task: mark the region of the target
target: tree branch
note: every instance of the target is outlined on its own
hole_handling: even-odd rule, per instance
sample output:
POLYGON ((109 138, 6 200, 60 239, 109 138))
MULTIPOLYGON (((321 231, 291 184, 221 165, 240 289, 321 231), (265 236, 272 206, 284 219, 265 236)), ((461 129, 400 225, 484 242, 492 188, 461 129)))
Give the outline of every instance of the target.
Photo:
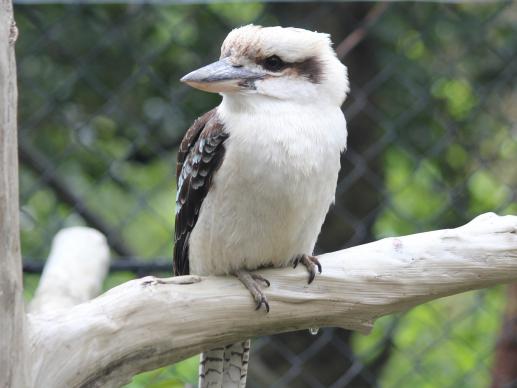
POLYGON ((87 301, 99 295, 102 289, 102 285, 109 269, 109 249, 105 237, 99 232, 94 229, 83 227, 74 227, 61 230, 56 236, 52 244, 51 251, 43 272, 37 289, 29 307, 30 313, 42 313, 64 308, 68 308, 87 301))
POLYGON ((350 33, 336 48, 336 54, 339 59, 343 60, 345 56, 361 42, 366 36, 370 28, 374 26, 377 21, 381 17, 391 4, 388 2, 381 2, 373 5, 360 24, 360 26, 350 33))
POLYGON ((165 279, 145 278, 128 282, 107 292, 99 298, 64 311, 29 316, 30 330, 30 346, 34 358, 32 387, 47 387, 120 386, 137 373, 173 363, 207 349, 255 336, 278 333, 312 327, 335 326, 367 332, 376 318, 406 309, 433 299, 465 291, 517 280, 517 216, 500 217, 490 213, 480 216, 460 228, 436 231, 396 238, 392 238, 320 256, 323 272, 312 285, 307 285, 307 272, 302 268, 267 269, 259 272, 271 281, 271 287, 265 290, 271 306, 270 314, 252 309, 254 304, 247 290, 234 278, 189 276, 165 279))

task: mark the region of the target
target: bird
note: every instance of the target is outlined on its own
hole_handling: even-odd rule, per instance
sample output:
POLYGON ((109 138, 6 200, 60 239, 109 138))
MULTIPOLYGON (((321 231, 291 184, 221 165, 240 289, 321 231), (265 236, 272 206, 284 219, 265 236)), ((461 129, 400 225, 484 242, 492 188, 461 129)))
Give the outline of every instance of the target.
MULTIPOLYGON (((223 42, 219 60, 186 74, 180 81, 196 89, 222 95, 219 105, 197 119, 187 131, 179 147, 177 159, 177 185, 173 269, 175 275, 235 275, 250 292, 257 308, 269 312, 270 307, 263 289, 270 285, 269 281, 253 271, 265 267, 283 267, 302 264, 307 268, 309 284, 322 269, 321 264, 312 253, 328 210, 334 201, 341 156, 347 145, 347 125, 341 107, 349 91, 348 69, 336 56, 329 34, 290 27, 265 27, 251 24, 231 30, 223 42)), ((250 344, 248 340, 203 352, 200 361, 199 387, 245 387, 250 344)))

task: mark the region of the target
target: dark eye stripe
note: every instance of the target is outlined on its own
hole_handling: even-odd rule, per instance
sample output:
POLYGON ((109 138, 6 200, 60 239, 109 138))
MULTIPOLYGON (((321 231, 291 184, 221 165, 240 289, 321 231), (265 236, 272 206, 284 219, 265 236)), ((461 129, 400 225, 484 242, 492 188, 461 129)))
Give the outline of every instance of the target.
POLYGON ((323 75, 323 64, 315 57, 310 57, 302 61, 298 62, 284 62, 277 56, 273 56, 278 58, 281 61, 282 65, 277 68, 272 68, 266 64, 267 60, 273 57, 272 56, 265 58, 261 58, 255 61, 257 64, 261 66, 265 69, 271 71, 281 71, 287 69, 291 69, 301 76, 305 76, 308 80, 314 83, 321 83, 323 75))
POLYGON ((315 57, 309 57, 303 61, 287 64, 292 68, 296 70, 298 74, 302 75, 308 78, 311 82, 316 83, 321 83, 323 76, 323 65, 320 60, 315 57))

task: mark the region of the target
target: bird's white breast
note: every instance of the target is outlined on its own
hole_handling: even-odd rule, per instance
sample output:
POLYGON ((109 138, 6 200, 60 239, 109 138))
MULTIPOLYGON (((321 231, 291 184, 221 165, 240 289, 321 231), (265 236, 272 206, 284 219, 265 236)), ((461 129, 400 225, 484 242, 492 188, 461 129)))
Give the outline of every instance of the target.
POLYGON ((346 145, 346 122, 339 107, 325 107, 317 104, 302 106, 286 103, 261 103, 255 110, 237 109, 224 101, 218 109, 218 114, 230 136, 225 143, 226 152, 222 165, 215 174, 211 188, 202 205, 199 217, 190 237, 190 270, 196 274, 226 274, 240 268, 253 269, 263 266, 285 266, 295 255, 304 253, 311 254, 329 206, 333 202, 340 162, 340 155, 346 145))

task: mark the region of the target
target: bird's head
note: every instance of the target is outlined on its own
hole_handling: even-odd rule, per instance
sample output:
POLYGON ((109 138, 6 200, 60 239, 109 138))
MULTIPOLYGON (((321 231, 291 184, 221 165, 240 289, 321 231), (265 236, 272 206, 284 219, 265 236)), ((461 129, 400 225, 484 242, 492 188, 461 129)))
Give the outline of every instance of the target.
POLYGON ((322 101, 340 106, 344 100, 348 91, 347 69, 338 59, 332 47, 329 35, 297 28, 265 27, 248 25, 231 31, 223 43, 220 60, 187 74, 180 80, 194 87, 205 91, 220 93, 224 96, 243 98, 249 96, 262 97, 306 103, 322 101))

